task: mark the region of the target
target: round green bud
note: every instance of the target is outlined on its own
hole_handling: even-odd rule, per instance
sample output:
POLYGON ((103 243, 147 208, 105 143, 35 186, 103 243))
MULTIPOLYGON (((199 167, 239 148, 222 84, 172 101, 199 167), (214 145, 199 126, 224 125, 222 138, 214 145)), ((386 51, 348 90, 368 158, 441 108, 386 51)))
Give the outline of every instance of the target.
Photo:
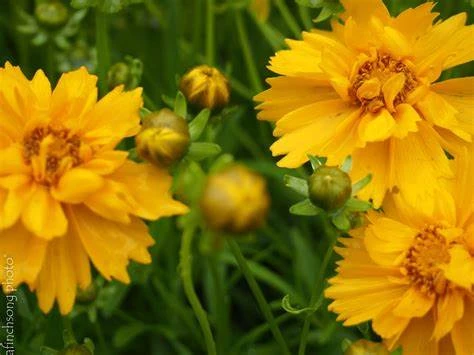
POLYGON ((350 197, 352 192, 352 184, 349 175, 337 167, 322 166, 315 171, 308 179, 308 187, 309 197, 312 203, 321 208, 327 211, 333 211, 338 209, 343 206, 350 197))
POLYGON ((36 7, 35 11, 35 15, 39 23, 47 27, 51 28, 55 28, 59 27, 63 25, 67 22, 69 16, 67 7, 59 1, 52 2, 41 3, 36 7))
POLYGON ((88 287, 82 290, 83 289, 78 289, 76 298, 77 302, 84 304, 87 304, 93 302, 97 297, 98 293, 96 285, 92 282, 88 287))
POLYGON ((109 89, 111 90, 117 86, 122 85, 127 86, 129 82, 130 78, 130 69, 128 65, 122 62, 118 62, 111 67, 108 72, 107 78, 108 84, 109 89))
POLYGON ((384 344, 380 343, 372 342, 368 340, 364 339, 360 339, 349 346, 343 355, 388 355, 391 353, 387 349, 384 344))
POLYGON ((166 167, 181 159, 186 153, 190 143, 189 127, 185 119, 177 115, 172 111, 168 109, 163 109, 158 112, 151 113, 144 118, 143 123, 143 130, 135 137, 137 153, 140 157, 157 165, 166 167))
POLYGON ((77 345, 71 345, 59 352, 59 355, 92 355, 92 353, 85 345, 81 345, 75 344, 77 345))

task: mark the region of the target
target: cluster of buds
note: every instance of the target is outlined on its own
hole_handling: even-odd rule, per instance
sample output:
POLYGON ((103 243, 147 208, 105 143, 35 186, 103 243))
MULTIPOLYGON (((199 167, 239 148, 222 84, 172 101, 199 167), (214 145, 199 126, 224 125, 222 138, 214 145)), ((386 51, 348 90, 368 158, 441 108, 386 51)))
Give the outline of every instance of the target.
POLYGON ((232 165, 209 177, 205 186, 201 199, 200 204, 203 216, 209 228, 217 232, 231 233, 235 234, 246 233, 255 230, 264 224, 270 203, 270 200, 265 181, 261 176, 253 172, 241 165, 232 165))

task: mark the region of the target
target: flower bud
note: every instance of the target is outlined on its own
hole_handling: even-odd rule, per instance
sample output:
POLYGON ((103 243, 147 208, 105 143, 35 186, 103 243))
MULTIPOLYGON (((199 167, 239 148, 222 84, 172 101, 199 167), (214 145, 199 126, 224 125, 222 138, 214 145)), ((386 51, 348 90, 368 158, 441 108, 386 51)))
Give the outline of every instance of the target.
POLYGON ((127 86, 128 82, 130 78, 130 70, 127 64, 122 62, 118 62, 111 67, 108 72, 107 76, 108 86, 110 90, 119 85, 123 85, 127 86))
POLYGON ((96 285, 92 282, 87 288, 83 289, 78 289, 77 292, 76 299, 78 303, 87 304, 93 302, 97 297, 98 292, 97 289, 96 285))
POLYGON ((65 349, 59 352, 59 355, 90 355, 94 354, 84 345, 81 345, 75 344, 77 345, 73 345, 69 346, 65 349))
POLYGON ((204 218, 209 227, 215 231, 231 233, 244 233, 252 231, 260 227, 264 222, 269 208, 270 202, 265 180, 259 175, 250 171, 246 167, 239 165, 233 165, 209 177, 203 191, 200 204, 204 218))
POLYGON ((317 206, 327 211, 333 211, 338 209, 343 206, 350 197, 352 192, 351 180, 348 174, 337 167, 321 166, 311 175, 308 181, 308 191, 311 202, 317 206))
POLYGON ((228 104, 230 91, 228 82, 224 75, 216 68, 205 65, 201 65, 192 69, 183 76, 180 83, 180 90, 191 104, 195 105, 202 109, 207 108, 211 109, 223 107, 228 104))
POLYGON ((68 10, 65 5, 58 1, 48 2, 41 3, 36 6, 35 13, 37 19, 39 23, 47 27, 54 28, 60 27, 66 23, 68 19, 68 10))
POLYGON ((154 112, 145 117, 143 121, 143 130, 135 137, 137 153, 142 158, 160 166, 166 167, 179 160, 184 156, 189 146, 190 140, 188 125, 185 119, 177 115, 169 109, 163 109, 158 112, 154 112))
POLYGON ((389 355, 390 353, 384 345, 385 344, 372 342, 365 339, 361 339, 351 344, 345 352, 344 355, 389 355))
POLYGON ((251 12, 253 13, 260 22, 266 22, 268 19, 270 12, 270 8, 271 4, 270 0, 251 0, 249 7, 251 12))

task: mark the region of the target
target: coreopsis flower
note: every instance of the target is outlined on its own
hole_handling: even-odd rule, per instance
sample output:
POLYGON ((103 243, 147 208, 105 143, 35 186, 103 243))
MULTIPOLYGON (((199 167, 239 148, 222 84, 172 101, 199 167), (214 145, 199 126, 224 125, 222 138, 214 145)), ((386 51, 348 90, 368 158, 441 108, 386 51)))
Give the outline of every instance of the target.
POLYGON ((191 104, 195 105, 202 109, 206 108, 213 109, 221 108, 227 104, 229 100, 230 92, 229 84, 226 78, 217 68, 206 65, 200 65, 190 70, 181 78, 180 85, 180 90, 191 104))
POLYGON ((435 209, 428 211, 420 211, 407 204, 400 194, 388 197, 384 207, 385 214, 369 214, 369 222, 367 226, 354 232, 352 238, 341 238, 343 246, 336 249, 343 258, 338 264, 338 275, 328 281, 332 284, 326 291, 326 296, 334 300, 330 307, 347 326, 371 320, 374 331, 380 335, 391 351, 401 345, 405 355, 446 354, 468 355, 474 353, 474 339, 472 331, 472 322, 474 318, 474 215, 474 160, 472 152, 463 155, 457 160, 456 179, 449 185, 449 190, 439 195, 435 209))
POLYGON ((435 4, 429 2, 403 12, 395 18, 391 16, 381 0, 342 0, 345 10, 340 19, 332 22, 332 32, 316 30, 303 34, 303 40, 287 40, 290 49, 279 51, 270 61, 269 69, 282 76, 268 79, 271 88, 257 95, 255 100, 261 102, 259 119, 277 122, 274 134, 280 138, 270 147, 274 155, 285 155, 277 165, 294 168, 308 161, 308 154, 328 157, 328 165, 338 165, 348 155, 353 155, 352 179, 357 180, 369 173, 373 174, 373 182, 359 194, 364 199, 372 198, 375 206, 380 206, 386 192, 396 186, 412 200, 422 203, 433 203, 440 177, 449 178, 453 176, 443 149, 454 155, 474 135, 474 77, 460 78, 435 83, 443 71, 474 59, 474 26, 465 26, 466 14, 462 13, 443 21, 433 22, 439 14, 431 12, 435 4))
MULTIPOLYGON (((171 178, 165 171, 148 164, 138 164, 127 160, 127 152, 113 150, 123 138, 136 134, 140 129, 139 110, 142 104, 141 89, 125 92, 119 86, 97 102, 96 77, 89 74, 85 68, 63 74, 53 92, 48 80, 40 69, 30 82, 19 69, 7 63, 0 71, 0 253, 12 260, 14 270, 10 281, 5 279, 8 275, 0 274, 0 283, 16 285, 24 282, 37 293, 40 308, 45 312, 50 311, 56 299, 62 314, 72 311, 77 288, 86 289, 91 283, 91 262, 108 281, 113 278, 126 283, 130 280, 126 269, 130 259, 144 264, 151 262, 147 248, 154 242, 141 218, 152 220, 165 216, 186 213, 187 207, 173 200, 169 192, 171 178)), ((0 266, 6 262, 0 258, 0 266)))
POLYGON ((231 233, 243 233, 252 231, 260 227, 265 221, 269 209, 270 201, 265 180, 259 175, 251 171, 247 168, 241 165, 232 165, 209 177, 204 188, 200 202, 201 209, 205 220, 210 228, 215 231, 231 233))

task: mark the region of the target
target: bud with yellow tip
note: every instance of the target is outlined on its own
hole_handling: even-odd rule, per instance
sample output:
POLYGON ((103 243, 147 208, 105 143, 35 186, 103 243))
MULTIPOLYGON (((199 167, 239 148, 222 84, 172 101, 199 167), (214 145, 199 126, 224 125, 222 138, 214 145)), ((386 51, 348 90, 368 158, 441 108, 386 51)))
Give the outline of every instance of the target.
POLYGON ((322 166, 315 170, 308 180, 308 191, 311 202, 315 205, 327 211, 333 211, 342 207, 351 196, 352 190, 352 184, 349 175, 338 167, 322 166))
POLYGON ((384 344, 372 342, 365 339, 361 339, 352 343, 347 349, 343 355, 390 355, 390 353, 387 349, 384 344))
POLYGON ((191 104, 195 105, 202 109, 207 108, 211 109, 220 108, 228 104, 230 94, 229 83, 223 74, 216 68, 205 65, 201 65, 192 69, 183 76, 180 82, 180 90, 191 104))
POLYGON ((158 112, 151 113, 144 118, 143 123, 143 130, 135 137, 137 153, 140 157, 157 165, 166 167, 181 159, 187 151, 190 141, 190 137, 188 125, 185 119, 177 115, 172 111, 168 109, 163 109, 158 112))
POLYGON ((59 27, 63 25, 67 22, 69 16, 67 7, 59 1, 54 1, 52 2, 46 2, 40 3, 36 6, 35 11, 35 15, 39 23, 47 27, 54 28, 59 27))
POLYGON ((205 220, 210 228, 215 231, 230 233, 244 233, 252 231, 260 227, 264 223, 270 204, 270 200, 265 181, 261 176, 253 172, 241 165, 232 165, 209 177, 204 189, 200 202, 201 209, 205 220))
POLYGON ((260 22, 266 22, 268 19, 270 12, 270 8, 271 4, 270 0, 252 0, 250 3, 249 8, 250 10, 256 17, 260 22))

